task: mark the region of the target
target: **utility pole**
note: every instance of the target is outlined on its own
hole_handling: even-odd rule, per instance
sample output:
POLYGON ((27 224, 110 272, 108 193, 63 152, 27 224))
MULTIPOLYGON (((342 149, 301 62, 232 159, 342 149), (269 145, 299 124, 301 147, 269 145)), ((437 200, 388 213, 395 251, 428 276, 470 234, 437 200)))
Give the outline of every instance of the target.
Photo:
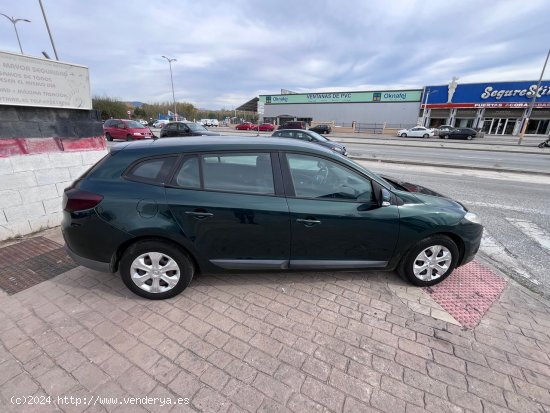
POLYGON ((550 48, 549 50, 538 81, 536 90, 531 101, 530 101, 524 121, 522 127, 520 134, 519 135, 518 144, 519 146, 522 142, 527 126, 532 113, 533 108, 539 91, 544 74, 547 63, 550 56, 550 48))
POLYGON ((174 57, 173 59, 167 57, 163 55, 162 57, 166 59, 168 61, 170 69, 171 82, 172 88, 173 97, 174 111, 174 117, 176 121, 177 119, 177 112, 175 96, 174 87, 172 70, 171 63, 177 61, 174 57))
POLYGON ((52 46, 56 59, 57 60, 59 61, 58 55, 57 53, 53 39, 46 16, 44 8, 42 2, 42 0, 39 0, 39 2, 43 16, 46 26, 49 36, 52 46))

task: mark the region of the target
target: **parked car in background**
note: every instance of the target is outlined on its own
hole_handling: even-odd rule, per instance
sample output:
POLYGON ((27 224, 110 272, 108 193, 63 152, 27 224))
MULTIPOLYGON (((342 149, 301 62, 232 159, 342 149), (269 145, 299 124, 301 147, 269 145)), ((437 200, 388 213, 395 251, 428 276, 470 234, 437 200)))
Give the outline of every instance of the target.
POLYGON ((421 137, 426 138, 435 136, 434 135, 434 131, 433 129, 429 129, 421 126, 417 126, 409 129, 402 129, 397 132, 397 136, 404 137, 421 137))
POLYGON ((153 127, 157 128, 161 128, 166 124, 170 122, 169 120, 158 120, 153 123, 153 127))
POLYGON ((275 126, 273 124, 269 123, 263 123, 259 125, 259 130, 262 131, 267 131, 271 132, 275 130, 275 126))
POLYGON ((160 132, 160 138, 169 137, 199 136, 220 136, 220 134, 216 132, 212 132, 207 129, 203 126, 197 123, 191 122, 181 122, 170 122, 163 126, 160 132))
POLYGON ((249 139, 225 137, 208 139, 192 137, 188 139, 161 139, 116 146, 98 163, 64 191, 62 229, 67 251, 76 263, 101 271, 120 272, 121 279, 132 292, 149 299, 163 299, 175 296, 187 287, 195 274, 231 271, 340 270, 395 269, 412 284, 424 287, 434 285, 448 277, 455 268, 470 262, 478 251, 483 230, 478 217, 459 203, 449 198, 408 191, 405 185, 394 185, 354 162, 320 146, 286 139, 249 139))
POLYGON ((326 124, 319 124, 315 126, 308 129, 315 132, 316 132, 320 134, 329 134, 332 130, 331 126, 326 124))
POLYGON ((279 127, 279 129, 305 129, 308 127, 307 126, 306 122, 302 121, 288 121, 279 127))
POLYGON ((348 154, 345 146, 339 143, 331 141, 330 139, 315 132, 310 130, 300 130, 291 129, 287 130, 277 130, 270 136, 275 137, 296 139, 317 144, 325 147, 345 156, 349 155, 348 154))
POLYGON ((109 119, 104 122, 103 127, 105 137, 108 141, 112 141, 114 139, 119 139, 129 141, 153 138, 153 134, 149 128, 134 120, 122 119, 109 119))
POLYGON ((210 126, 217 127, 219 126, 219 121, 216 119, 210 119, 210 126))
POLYGON ((143 119, 141 119, 137 120, 137 121, 144 126, 148 126, 148 122, 147 121, 143 119))
POLYGON ((258 128, 256 127, 258 126, 250 122, 244 122, 237 125, 236 125, 235 129, 238 130, 250 130, 258 128))
POLYGON ((465 139, 470 140, 475 138, 478 134, 476 130, 469 128, 454 128, 439 132, 439 137, 443 139, 465 139))

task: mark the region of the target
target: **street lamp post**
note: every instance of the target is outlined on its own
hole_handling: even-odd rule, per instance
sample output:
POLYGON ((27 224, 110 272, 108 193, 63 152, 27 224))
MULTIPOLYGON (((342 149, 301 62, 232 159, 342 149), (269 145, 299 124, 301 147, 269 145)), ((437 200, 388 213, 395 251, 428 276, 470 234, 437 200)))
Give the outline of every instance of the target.
POLYGON ((176 115, 177 117, 177 112, 175 96, 174 87, 172 70, 171 63, 177 61, 177 59, 173 58, 169 58, 163 55, 162 57, 166 59, 168 61, 170 69, 171 83, 173 96, 174 112, 174 116, 177 121, 176 115))
POLYGON ((56 59, 57 60, 59 60, 55 45, 53 39, 50 29, 45 12, 42 2, 42 0, 39 0, 39 2, 43 16, 46 26, 49 36, 52 46, 56 59))
POLYGON ((537 87, 532 99, 529 104, 528 108, 522 127, 521 131, 519 135, 518 144, 521 144, 531 115, 541 84, 542 80, 548 60, 550 56, 550 50, 549 50, 544 64, 541 73, 537 86, 537 87))
POLYGON ((437 93, 438 91, 436 90, 432 92, 428 87, 426 94, 426 96, 424 104, 422 119, 422 126, 427 126, 425 125, 426 121, 426 108, 430 93, 437 93))
POLYGON ((27 22, 31 22, 30 20, 26 19, 17 18, 7 16, 6 14, 0 13, 0 15, 1 15, 7 18, 13 24, 16 35, 20 49, 22 55, 23 53, 23 51, 18 33, 16 25, 19 21, 27 22))

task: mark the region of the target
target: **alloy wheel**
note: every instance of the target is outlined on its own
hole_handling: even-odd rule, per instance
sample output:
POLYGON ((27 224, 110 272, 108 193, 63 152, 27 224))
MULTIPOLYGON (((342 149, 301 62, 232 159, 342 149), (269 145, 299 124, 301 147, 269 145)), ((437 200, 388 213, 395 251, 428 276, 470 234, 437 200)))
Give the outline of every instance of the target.
POLYGON ((136 257, 133 261, 130 267, 130 273, 132 281, 141 289, 150 293, 163 293, 168 291, 175 287, 178 283, 181 275, 180 269, 176 261, 169 255, 157 252, 147 252, 136 257))
POLYGON ((432 281, 437 279, 444 275, 448 271, 452 261, 452 255, 449 249, 442 245, 434 245, 426 248, 418 254, 413 263, 413 272, 416 278, 423 281, 432 281))

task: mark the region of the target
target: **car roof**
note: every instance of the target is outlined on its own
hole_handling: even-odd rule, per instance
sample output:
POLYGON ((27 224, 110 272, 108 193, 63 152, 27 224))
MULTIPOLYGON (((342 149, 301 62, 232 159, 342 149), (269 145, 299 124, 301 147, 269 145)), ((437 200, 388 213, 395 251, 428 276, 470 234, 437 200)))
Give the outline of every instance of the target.
POLYGON ((121 151, 129 155, 133 153, 138 156, 143 154, 152 155, 157 155, 168 154, 176 152, 189 152, 241 150, 305 150, 311 153, 316 153, 326 155, 335 155, 332 151, 321 146, 310 143, 288 138, 276 138, 270 139, 270 137, 260 138, 245 136, 198 136, 200 137, 170 138, 163 138, 151 140, 143 140, 116 144, 111 148, 111 152, 115 153, 121 151))

